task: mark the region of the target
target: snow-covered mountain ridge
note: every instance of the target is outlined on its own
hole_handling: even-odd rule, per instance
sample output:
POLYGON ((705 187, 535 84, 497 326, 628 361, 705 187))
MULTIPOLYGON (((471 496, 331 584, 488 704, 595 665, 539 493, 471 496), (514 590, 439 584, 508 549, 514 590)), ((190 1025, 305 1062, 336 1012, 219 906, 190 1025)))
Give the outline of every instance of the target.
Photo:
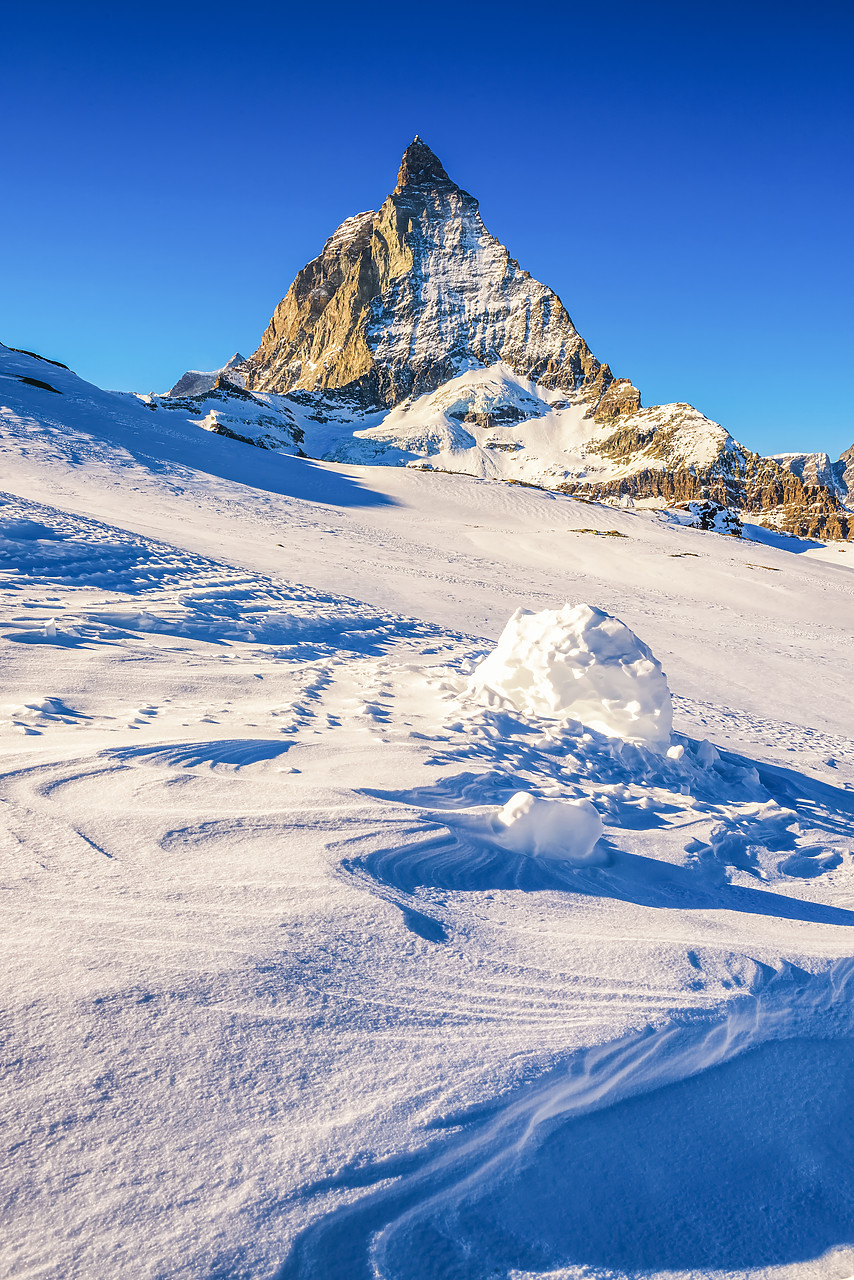
POLYGON ((217 370, 206 372, 195 370, 188 370, 170 390, 167 395, 174 398, 202 395, 213 389, 222 375, 235 386, 241 387, 245 386, 245 380, 240 370, 245 361, 244 357, 237 351, 226 364, 217 370))
POLYGON ((807 483, 824 487, 837 493, 843 503, 851 507, 854 497, 854 445, 843 452, 839 459, 833 463, 826 452, 797 453, 788 453, 772 455, 772 459, 807 483))
POLYGON ((150 407, 180 413, 205 429, 245 442, 341 463, 407 466, 531 484, 608 502, 632 500, 665 507, 709 500, 792 534, 838 539, 850 536, 852 525, 841 484, 830 488, 795 469, 790 459, 763 458, 736 442, 725 429, 686 404, 659 406, 597 421, 584 392, 571 394, 520 378, 507 364, 466 370, 430 393, 405 399, 390 409, 372 407, 331 392, 292 391, 286 394, 243 390, 222 379, 211 390, 193 397, 142 397, 150 407))
MULTIPOLYGON (((839 539, 853 532, 842 463, 799 462, 791 456, 763 458, 736 442, 725 429, 686 403, 642 408, 639 390, 594 357, 555 292, 531 277, 485 228, 476 199, 454 183, 430 148, 417 136, 403 156, 395 188, 379 208, 346 219, 289 287, 253 356, 208 374, 185 374, 167 397, 199 400, 190 407, 207 428, 270 445, 278 433, 258 430, 258 415, 284 415, 281 444, 327 460, 408 465, 542 485, 594 499, 632 498, 667 505, 710 499, 793 534, 839 539), (240 403, 227 403, 228 382, 266 403, 266 411, 234 392, 240 403)), ((170 407, 164 397, 148 397, 154 406, 170 407)))

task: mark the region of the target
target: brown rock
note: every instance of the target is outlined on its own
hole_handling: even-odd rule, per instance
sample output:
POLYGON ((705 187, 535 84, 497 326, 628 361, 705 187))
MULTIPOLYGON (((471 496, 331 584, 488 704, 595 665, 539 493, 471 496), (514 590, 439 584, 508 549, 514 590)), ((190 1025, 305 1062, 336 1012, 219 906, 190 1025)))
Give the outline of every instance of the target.
MULTIPOLYGON (((484 227, 476 200, 453 182, 428 146, 417 137, 404 154, 395 189, 379 210, 348 219, 327 242, 320 256, 300 272, 274 315, 257 351, 245 365, 249 389, 275 391, 337 389, 364 402, 392 406, 410 395, 433 390, 467 366, 504 361, 518 373, 552 387, 588 390, 599 401, 614 381, 609 369, 595 360, 555 293, 530 277, 484 227)), ((630 397, 626 389, 612 401, 615 410, 630 397)))

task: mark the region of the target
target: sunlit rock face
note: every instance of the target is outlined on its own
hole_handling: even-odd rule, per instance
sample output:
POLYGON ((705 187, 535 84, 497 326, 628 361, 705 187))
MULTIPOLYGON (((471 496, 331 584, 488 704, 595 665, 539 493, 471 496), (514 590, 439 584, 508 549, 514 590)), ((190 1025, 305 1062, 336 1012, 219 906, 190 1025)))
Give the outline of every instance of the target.
MULTIPOLYGON (((550 387, 589 388, 597 400, 614 382, 609 370, 594 358, 556 294, 520 268, 507 249, 485 229, 476 199, 453 182, 428 146, 416 137, 403 156, 396 187, 378 210, 347 219, 327 242, 320 256, 301 271, 274 315, 259 348, 247 364, 250 387, 280 393, 294 389, 347 388, 376 403, 393 406, 406 397, 433 390, 467 368, 505 363, 518 373, 550 387)), ((624 395, 613 399, 613 409, 640 401, 624 395)))
POLYGON ((221 379, 241 389, 246 381, 241 371, 245 362, 244 357, 236 352, 233 357, 223 366, 215 370, 207 372, 192 370, 187 371, 183 375, 166 394, 171 398, 177 398, 202 395, 212 390, 221 379))

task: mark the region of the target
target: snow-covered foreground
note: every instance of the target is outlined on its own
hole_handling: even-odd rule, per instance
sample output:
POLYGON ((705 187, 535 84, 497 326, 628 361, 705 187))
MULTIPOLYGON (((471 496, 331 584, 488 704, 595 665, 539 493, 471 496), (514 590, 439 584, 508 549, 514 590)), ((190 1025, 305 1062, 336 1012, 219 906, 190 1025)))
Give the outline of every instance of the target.
POLYGON ((650 512, 617 511, 511 485, 391 469, 319 466, 178 426, 40 364, 58 394, 25 384, 3 387, 0 534, 3 666, 0 713, 4 929, 4 1274, 25 1277, 327 1277, 331 1280, 687 1275, 848 1278, 854 1271, 854 752, 850 687, 851 552, 790 541, 743 542, 679 527, 650 512), (664 665, 673 695, 675 733, 670 754, 485 694, 475 672, 516 608, 557 609, 583 602, 621 617, 664 665), (582 861, 537 856, 498 816, 517 793, 598 813, 605 833, 582 861))

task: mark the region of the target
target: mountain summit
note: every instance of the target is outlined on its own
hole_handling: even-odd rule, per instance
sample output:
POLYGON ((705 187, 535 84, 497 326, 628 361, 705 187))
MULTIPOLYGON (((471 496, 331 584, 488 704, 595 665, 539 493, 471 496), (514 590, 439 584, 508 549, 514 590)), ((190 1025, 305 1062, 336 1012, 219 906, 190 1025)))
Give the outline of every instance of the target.
MULTIPOLYGON (((392 407, 408 397, 432 391, 465 370, 505 363, 516 373, 546 386, 572 391, 584 388, 595 405, 615 382, 608 368, 594 358, 555 292, 531 277, 484 226, 476 199, 455 184, 427 144, 417 136, 403 154, 396 186, 377 212, 369 211, 346 220, 327 241, 320 255, 301 270, 276 311, 258 349, 246 364, 247 386, 252 390, 282 393, 295 389, 347 391, 362 403, 392 407)), ((624 380, 611 398, 611 413, 639 408, 639 394, 624 380)))
POLYGON ((439 182, 452 183, 438 158, 417 134, 404 153, 399 170, 396 189, 396 194, 409 186, 420 186, 439 182))

